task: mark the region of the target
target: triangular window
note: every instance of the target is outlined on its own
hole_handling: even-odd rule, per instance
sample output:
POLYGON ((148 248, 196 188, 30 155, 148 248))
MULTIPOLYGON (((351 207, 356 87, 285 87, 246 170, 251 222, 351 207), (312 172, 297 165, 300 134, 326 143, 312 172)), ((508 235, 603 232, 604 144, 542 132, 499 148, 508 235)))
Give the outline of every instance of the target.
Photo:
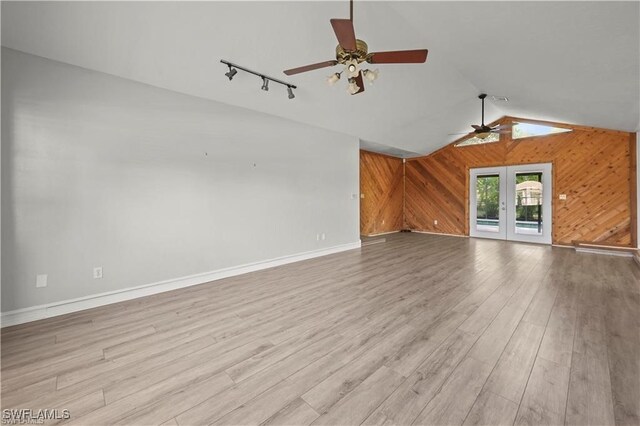
POLYGON ((562 128, 539 124, 525 123, 518 122, 514 122, 512 128, 512 139, 519 139, 538 136, 542 136, 563 133, 567 132, 571 132, 573 130, 566 128, 562 128))
POLYGON ((464 140, 454 145, 457 147, 476 145, 497 142, 500 140, 499 134, 495 133, 490 133, 483 138, 476 136, 471 137, 464 140))

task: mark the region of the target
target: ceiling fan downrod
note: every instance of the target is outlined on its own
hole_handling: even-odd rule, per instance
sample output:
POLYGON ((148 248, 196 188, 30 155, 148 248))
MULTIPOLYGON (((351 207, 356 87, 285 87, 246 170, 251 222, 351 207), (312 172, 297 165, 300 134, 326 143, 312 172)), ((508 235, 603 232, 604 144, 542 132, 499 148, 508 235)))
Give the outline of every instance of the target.
POLYGON ((485 99, 487 95, 483 93, 478 96, 482 103, 482 118, 481 125, 484 129, 485 126, 484 121, 484 99, 485 99))

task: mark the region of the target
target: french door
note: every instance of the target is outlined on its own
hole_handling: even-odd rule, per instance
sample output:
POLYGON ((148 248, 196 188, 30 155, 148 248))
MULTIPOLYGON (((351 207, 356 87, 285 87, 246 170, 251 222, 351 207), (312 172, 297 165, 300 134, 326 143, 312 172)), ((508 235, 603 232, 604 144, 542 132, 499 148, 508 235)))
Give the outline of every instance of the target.
POLYGON ((477 237, 552 244, 551 221, 552 168, 550 163, 500 167, 470 169, 469 202, 470 236, 477 237))

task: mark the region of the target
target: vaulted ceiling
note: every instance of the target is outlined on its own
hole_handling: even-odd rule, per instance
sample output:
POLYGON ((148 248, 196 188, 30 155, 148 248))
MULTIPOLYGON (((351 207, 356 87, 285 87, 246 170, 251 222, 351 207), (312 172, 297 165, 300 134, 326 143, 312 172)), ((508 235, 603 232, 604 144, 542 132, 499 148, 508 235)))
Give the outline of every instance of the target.
POLYGON ((640 103, 640 2, 444 2, 356 1, 354 17, 356 35, 368 42, 371 51, 429 48, 426 64, 380 65, 380 78, 361 95, 349 96, 344 81, 331 88, 324 82, 332 68, 286 77, 281 70, 334 58, 336 42, 328 19, 349 17, 348 1, 312 2, 2 2, 2 46, 188 94, 240 106, 357 136, 372 149, 406 155, 429 153, 457 138, 450 133, 465 132, 480 121, 479 92, 509 97, 509 103, 487 102, 487 122, 505 115, 542 119, 629 131, 639 131, 640 103), (222 58, 300 86, 294 100, 288 100, 284 88, 272 84, 270 92, 261 91, 259 78, 240 72, 231 83, 223 74, 228 70, 220 62, 222 58))

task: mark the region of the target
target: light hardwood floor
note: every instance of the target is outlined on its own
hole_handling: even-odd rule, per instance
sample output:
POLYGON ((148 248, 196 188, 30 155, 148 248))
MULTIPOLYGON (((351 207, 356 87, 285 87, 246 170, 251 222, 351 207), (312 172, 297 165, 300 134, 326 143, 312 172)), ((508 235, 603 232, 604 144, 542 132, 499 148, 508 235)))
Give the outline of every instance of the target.
POLYGON ((572 249, 420 234, 386 235, 386 242, 347 252, 2 330, 2 408, 69 409, 72 417, 68 423, 82 425, 113 424, 298 424, 447 424, 640 424, 640 271, 631 259, 576 253, 572 249))

